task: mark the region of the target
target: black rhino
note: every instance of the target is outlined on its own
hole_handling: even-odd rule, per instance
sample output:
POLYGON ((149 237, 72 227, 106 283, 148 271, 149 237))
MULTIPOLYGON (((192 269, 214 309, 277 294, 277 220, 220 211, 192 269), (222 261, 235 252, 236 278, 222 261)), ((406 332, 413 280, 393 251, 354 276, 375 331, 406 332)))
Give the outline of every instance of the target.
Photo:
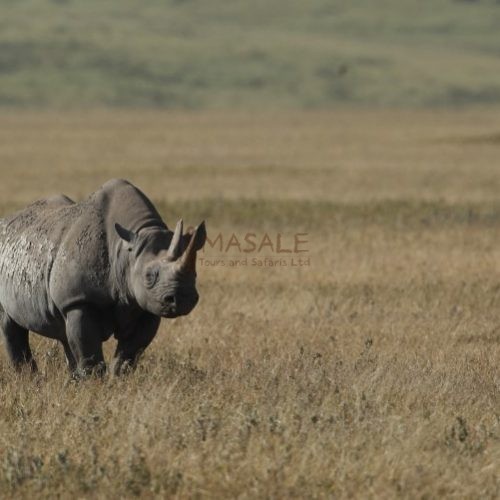
POLYGON ((170 318, 188 314, 198 302, 196 287, 196 252, 202 248, 207 237, 204 221, 189 234, 183 234, 182 219, 173 231, 169 230, 149 199, 136 187, 124 180, 110 180, 83 202, 77 203, 62 195, 38 201, 18 212, 0 220, 0 322, 9 358, 16 367, 28 366, 36 371, 36 364, 29 347, 29 330, 62 342, 70 369, 78 373, 103 372, 105 367, 101 344, 113 334, 118 341, 113 361, 113 372, 119 374, 128 366, 134 367, 139 356, 150 343, 158 330, 161 317, 170 318))

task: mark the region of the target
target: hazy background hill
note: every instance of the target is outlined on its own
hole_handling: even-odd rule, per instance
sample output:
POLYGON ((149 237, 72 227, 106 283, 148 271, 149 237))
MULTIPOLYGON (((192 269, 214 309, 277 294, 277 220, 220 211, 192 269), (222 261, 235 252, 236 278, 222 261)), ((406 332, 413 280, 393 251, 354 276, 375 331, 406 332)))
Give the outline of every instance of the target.
POLYGON ((424 106, 500 102, 500 3, 496 0, 471 1, 443 0, 306 0, 149 0, 143 3, 132 0, 11 0, 0 2, 0 104, 10 106, 74 107, 91 106, 139 106, 189 108, 274 107, 323 107, 340 103, 424 106))

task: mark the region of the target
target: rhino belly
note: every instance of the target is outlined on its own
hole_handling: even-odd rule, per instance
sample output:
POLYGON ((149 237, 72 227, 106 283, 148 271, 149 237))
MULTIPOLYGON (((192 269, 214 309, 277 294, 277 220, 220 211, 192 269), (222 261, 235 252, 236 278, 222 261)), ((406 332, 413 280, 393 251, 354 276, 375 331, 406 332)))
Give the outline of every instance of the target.
POLYGON ((34 301, 30 298, 17 295, 18 296, 0 294, 0 303, 5 313, 19 325, 29 330, 51 338, 61 338, 64 334, 64 324, 61 318, 53 315, 46 303, 43 303, 39 296, 34 301))

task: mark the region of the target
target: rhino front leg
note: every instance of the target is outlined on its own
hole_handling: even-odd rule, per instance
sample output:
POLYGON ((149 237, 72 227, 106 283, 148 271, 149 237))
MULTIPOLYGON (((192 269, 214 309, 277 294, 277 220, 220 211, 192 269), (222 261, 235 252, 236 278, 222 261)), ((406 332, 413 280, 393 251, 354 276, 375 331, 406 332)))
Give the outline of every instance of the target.
MULTIPOLYGON (((104 323, 98 311, 91 307, 85 306, 70 310, 66 315, 66 333, 70 349, 76 366, 77 372, 82 375, 93 373, 100 375, 105 372, 105 365, 102 348, 102 334, 104 327, 104 323)), ((70 368, 73 363, 71 357, 68 358, 70 368)))
POLYGON ((37 366, 32 354, 29 344, 29 334, 28 330, 20 326, 4 313, 2 320, 2 328, 8 355, 15 368, 20 370, 24 367, 28 367, 32 372, 37 371, 37 366))
POLYGON ((160 318, 149 313, 145 313, 134 326, 132 330, 120 333, 116 350, 114 355, 112 371, 115 375, 119 375, 130 369, 134 369, 142 353, 151 342, 156 334, 160 324, 160 318))

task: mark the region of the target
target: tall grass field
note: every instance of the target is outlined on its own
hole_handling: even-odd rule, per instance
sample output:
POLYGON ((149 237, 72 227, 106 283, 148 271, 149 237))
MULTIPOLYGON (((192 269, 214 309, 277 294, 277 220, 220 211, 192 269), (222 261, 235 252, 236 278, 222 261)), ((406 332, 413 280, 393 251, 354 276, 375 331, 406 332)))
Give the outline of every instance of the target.
MULTIPOLYGON (((205 218, 212 243, 220 235, 224 244, 207 245, 198 258, 199 303, 190 316, 163 321, 159 334, 145 353, 136 372, 123 377, 73 381, 66 370, 62 349, 56 342, 31 334, 39 375, 12 372, 3 351, 0 355, 0 498, 498 498, 500 492, 500 212, 498 162, 500 147, 500 109, 477 108, 459 111, 365 110, 259 112, 110 110, 75 112, 3 110, 0 119, 0 210, 3 215, 38 198, 60 192, 81 200, 110 177, 127 177, 152 198, 171 228, 181 215, 189 226, 205 218), (244 239, 249 232, 258 244, 267 236, 272 243, 250 250, 244 239), (301 241, 301 253, 292 253, 296 235, 301 241), (233 235, 241 245, 228 245, 233 235)), ((105 344, 108 360, 114 348, 112 339, 105 344)), ((193 2, 179 2, 174 9, 189 9, 193 2)), ((67 2, 62 9, 76 9, 76 3, 67 2)))

